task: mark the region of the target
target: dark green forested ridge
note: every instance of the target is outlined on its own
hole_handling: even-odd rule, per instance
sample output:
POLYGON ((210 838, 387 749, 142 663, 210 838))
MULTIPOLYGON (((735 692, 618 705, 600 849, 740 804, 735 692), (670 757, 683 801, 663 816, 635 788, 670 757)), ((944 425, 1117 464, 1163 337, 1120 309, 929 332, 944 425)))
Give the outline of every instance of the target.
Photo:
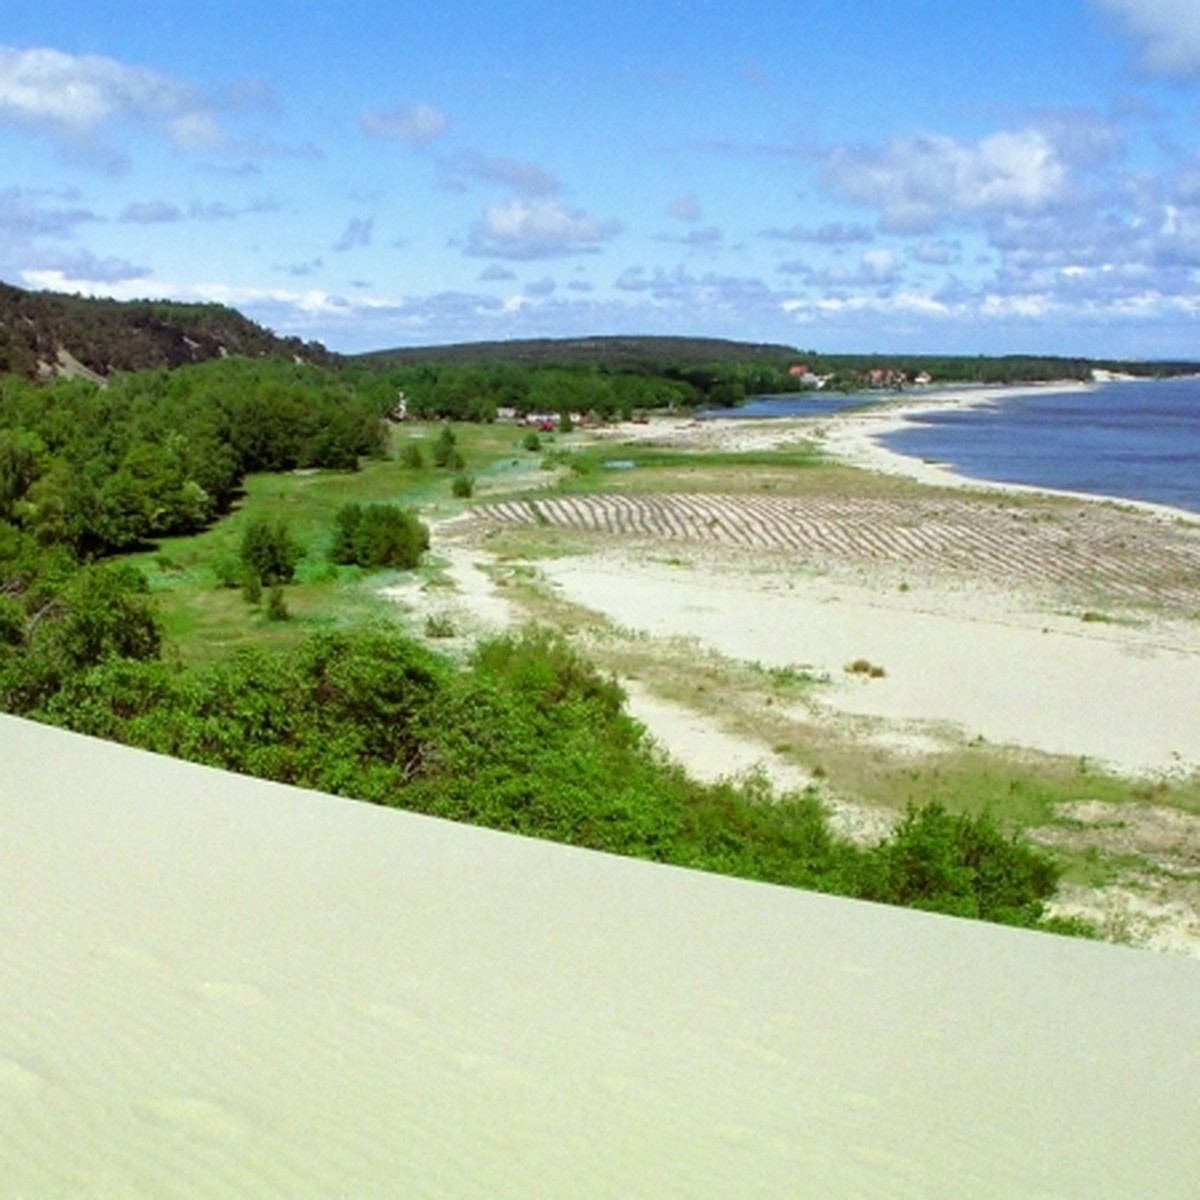
POLYGON ((1148 377, 1200 373, 1200 362, 1193 360, 1123 360, 1040 354, 964 355, 893 353, 829 353, 774 343, 754 343, 721 339, 646 335, 498 341, 398 348, 351 356, 349 361, 380 369, 406 367, 487 369, 495 367, 581 369, 613 375, 639 374, 698 384, 703 392, 707 376, 741 382, 749 395, 775 388, 781 391, 805 387, 790 371, 803 366, 814 376, 831 377, 833 384, 856 389, 872 385, 871 372, 909 383, 925 372, 938 383, 1008 383, 1090 378, 1093 368, 1148 377))
POLYGON ((615 335, 580 338, 546 338, 475 342, 389 349, 351 356, 357 360, 380 366, 422 364, 460 365, 505 362, 528 366, 594 366, 617 371, 649 369, 672 365, 699 366, 710 364, 760 362, 787 368, 802 352, 791 346, 774 343, 754 343, 724 339, 680 336, 615 335))
POLYGON ((31 292, 0 282, 0 373, 8 372, 31 378, 62 372, 61 351, 98 376, 161 367, 169 368, 231 355, 293 359, 329 366, 337 359, 317 343, 278 337, 235 310, 220 304, 194 304, 146 300, 123 302, 48 292, 31 292))

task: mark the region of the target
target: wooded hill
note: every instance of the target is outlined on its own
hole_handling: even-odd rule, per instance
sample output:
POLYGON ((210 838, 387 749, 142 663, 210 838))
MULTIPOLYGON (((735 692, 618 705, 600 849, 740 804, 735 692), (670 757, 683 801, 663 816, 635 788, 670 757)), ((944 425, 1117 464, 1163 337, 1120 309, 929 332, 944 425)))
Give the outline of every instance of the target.
POLYGON ((678 336, 597 336, 584 338, 540 339, 518 339, 390 349, 353 356, 375 366, 430 364, 477 364, 501 362, 533 366, 585 366, 617 371, 734 363, 764 363, 784 368, 800 359, 802 352, 788 345, 678 336))
POLYGON ((452 366, 506 364, 534 367, 590 368, 612 373, 652 373, 675 377, 703 368, 727 368, 736 364, 784 372, 796 365, 854 390, 868 385, 872 370, 904 376, 908 382, 927 372, 935 382, 1010 383, 1066 379, 1090 380, 1093 369, 1150 377, 1200 373, 1200 362, 1096 359, 1054 355, 832 354, 774 343, 755 343, 712 338, 656 336, 602 336, 585 338, 525 339, 389 349, 351 356, 351 360, 379 369, 401 366, 452 366))
POLYGON ((76 373, 107 377, 115 372, 179 366, 232 355, 298 360, 319 365, 334 365, 338 358, 318 343, 279 337, 233 309, 219 304, 191 304, 144 300, 125 302, 49 292, 33 292, 0 283, 0 372, 33 378, 76 373))

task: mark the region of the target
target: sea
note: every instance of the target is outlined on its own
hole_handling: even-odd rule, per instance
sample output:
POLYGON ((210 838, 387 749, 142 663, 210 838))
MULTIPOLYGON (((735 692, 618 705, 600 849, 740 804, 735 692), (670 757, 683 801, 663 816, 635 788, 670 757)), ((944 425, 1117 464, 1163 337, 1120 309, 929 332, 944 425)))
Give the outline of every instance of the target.
MULTIPOLYGON (((1106 382, 1088 389, 1009 394, 1004 389, 986 388, 987 403, 966 408, 932 409, 910 418, 910 424, 880 438, 885 447, 907 456, 950 466, 959 474, 983 481, 1007 482, 1156 503, 1200 514, 1200 376, 1171 379, 1106 382)), ((936 398, 924 390, 919 393, 824 396, 822 392, 756 397, 737 409, 707 414, 748 417, 817 417, 917 396, 926 401, 936 398)))

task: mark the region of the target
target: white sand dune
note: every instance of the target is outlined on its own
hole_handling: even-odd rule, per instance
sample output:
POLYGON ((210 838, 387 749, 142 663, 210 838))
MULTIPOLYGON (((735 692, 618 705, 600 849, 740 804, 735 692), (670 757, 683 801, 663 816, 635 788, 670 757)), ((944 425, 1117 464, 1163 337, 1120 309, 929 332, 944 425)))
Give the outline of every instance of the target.
POLYGON ((1200 1044, 1195 1037, 1200 963, 743 883, 504 836, 230 776, 0 716, 0 1197, 785 1197, 1181 1197, 1193 1194, 1200 1169, 1200 1044))

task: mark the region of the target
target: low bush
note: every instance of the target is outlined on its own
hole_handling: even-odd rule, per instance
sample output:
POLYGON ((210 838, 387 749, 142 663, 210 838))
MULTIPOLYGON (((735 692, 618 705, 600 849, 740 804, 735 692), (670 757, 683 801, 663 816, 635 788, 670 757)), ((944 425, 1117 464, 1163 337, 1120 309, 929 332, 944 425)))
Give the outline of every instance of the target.
POLYGON ((355 564, 368 569, 393 568, 409 570, 415 568, 429 545, 429 529, 410 511, 395 505, 363 505, 353 503, 345 505, 337 514, 334 537, 330 555, 333 562, 341 564, 355 564))
POLYGON ((255 575, 261 584, 266 586, 290 581, 294 576, 296 566, 302 554, 302 549, 291 536, 286 523, 281 520, 272 523, 264 519, 255 519, 248 524, 243 534, 240 546, 240 559, 245 569, 255 575))

